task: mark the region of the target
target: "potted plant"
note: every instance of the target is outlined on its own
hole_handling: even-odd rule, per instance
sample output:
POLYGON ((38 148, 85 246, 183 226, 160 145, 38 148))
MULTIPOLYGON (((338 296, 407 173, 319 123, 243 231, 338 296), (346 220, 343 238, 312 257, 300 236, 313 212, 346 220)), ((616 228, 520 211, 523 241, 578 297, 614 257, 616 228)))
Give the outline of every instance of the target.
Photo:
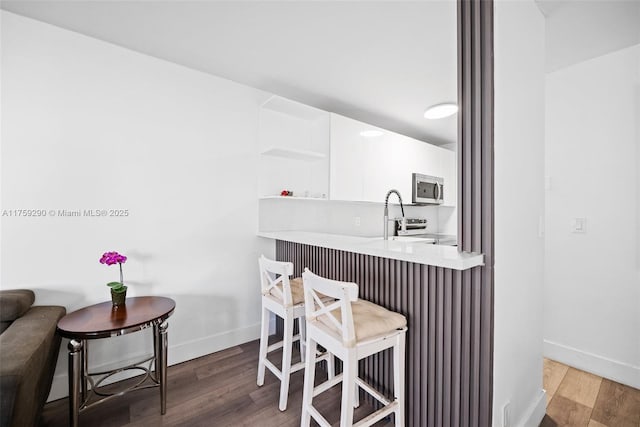
POLYGON ((110 282, 106 284, 111 288, 111 293, 112 303, 114 307, 117 307, 125 304, 127 287, 124 285, 123 276, 122 264, 126 262, 127 257, 118 253, 114 251, 112 252, 105 252, 102 256, 99 261, 102 264, 111 265, 118 264, 120 269, 120 282, 110 282))

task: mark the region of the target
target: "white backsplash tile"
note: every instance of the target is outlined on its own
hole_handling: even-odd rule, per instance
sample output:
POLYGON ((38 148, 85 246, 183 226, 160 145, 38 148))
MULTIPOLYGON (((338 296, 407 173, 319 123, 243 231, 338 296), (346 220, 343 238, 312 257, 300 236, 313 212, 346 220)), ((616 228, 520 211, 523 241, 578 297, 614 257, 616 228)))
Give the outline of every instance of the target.
MULTIPOLYGON (((259 220, 258 229, 262 231, 272 231, 299 230, 370 237, 381 236, 383 232, 383 222, 384 204, 378 203, 342 201, 291 199, 286 200, 278 199, 261 199, 259 205, 259 220), (360 218, 360 225, 356 226, 356 218, 360 218)), ((405 216, 416 218, 424 218, 428 220, 427 232, 432 233, 445 232, 449 234, 455 234, 455 210, 430 206, 405 206, 405 216), (442 231, 439 225, 439 216, 446 221, 446 230, 442 231), (438 212, 446 209, 445 215, 438 212)), ((400 205, 390 205, 388 215, 392 218, 401 216, 400 205)))

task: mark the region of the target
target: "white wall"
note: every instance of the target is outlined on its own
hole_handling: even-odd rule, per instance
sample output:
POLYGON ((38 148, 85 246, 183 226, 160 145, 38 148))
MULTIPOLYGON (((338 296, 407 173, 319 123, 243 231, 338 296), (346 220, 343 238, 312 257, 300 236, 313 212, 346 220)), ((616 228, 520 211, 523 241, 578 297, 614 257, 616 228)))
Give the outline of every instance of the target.
POLYGON ((538 426, 545 412, 545 396, 542 390, 542 332, 543 240, 539 234, 539 222, 544 213, 544 18, 532 1, 514 1, 498 0, 495 4, 495 239, 494 385, 493 426, 503 426, 503 406, 509 402, 509 426, 538 426))
POLYGON ((547 75, 546 173, 549 180, 546 196, 546 213, 545 264, 546 268, 544 320, 545 356, 640 389, 640 173, 640 44, 570 66, 547 75), (571 222, 576 217, 586 218, 586 234, 572 233, 571 222))
MULTIPOLYGON (((256 258, 263 252, 269 254, 273 245, 254 236, 257 222, 257 109, 264 96, 260 91, 2 11, 2 209, 71 209, 129 209, 129 217, 2 217, 2 288, 34 288, 37 304, 61 304, 72 310, 110 298, 106 282, 118 279, 117 269, 97 263, 103 251, 118 250, 130 257, 123 268, 130 295, 163 295, 176 299, 177 308, 169 323, 169 363, 173 364, 258 337, 259 301, 256 258)), ((150 351, 151 335, 145 332, 91 344, 90 361, 93 366, 100 367, 150 351), (146 333, 146 344, 139 338, 146 333)), ((66 354, 62 351, 51 396, 57 398, 66 395, 66 354)))

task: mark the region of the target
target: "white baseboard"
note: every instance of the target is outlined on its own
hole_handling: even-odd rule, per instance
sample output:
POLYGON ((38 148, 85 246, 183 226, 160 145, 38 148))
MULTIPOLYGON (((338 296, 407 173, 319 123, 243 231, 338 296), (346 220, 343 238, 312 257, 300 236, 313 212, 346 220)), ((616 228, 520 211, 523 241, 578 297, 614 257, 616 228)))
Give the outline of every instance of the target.
POLYGON ((640 366, 636 366, 597 355, 564 345, 546 340, 544 342, 544 356, 584 371, 636 388, 640 388, 640 366))
POLYGON ((546 411, 546 390, 541 390, 537 398, 528 409, 523 416, 521 420, 512 425, 518 427, 538 427, 542 421, 545 415, 546 411))
POLYGON ((180 363, 234 346, 258 339, 260 335, 260 322, 246 327, 224 332, 201 338, 184 343, 180 343, 169 347, 168 360, 169 365, 180 363))
MULTIPOLYGON (((231 347, 251 341, 259 338, 260 330, 260 324, 255 324, 250 326, 230 331, 220 333, 173 345, 171 343, 171 334, 169 339, 168 356, 168 364, 169 366, 187 361, 231 347)), ((50 394, 47 401, 51 401, 63 398, 68 396, 68 377, 66 371, 65 373, 54 377, 50 394)), ((90 367, 91 371, 105 371, 117 368, 119 366, 125 366, 143 358, 146 354, 138 354, 130 356, 127 360, 123 360, 113 363, 90 367)), ((120 374, 104 382, 105 385, 110 383, 132 377, 140 374, 140 371, 128 371, 120 374)), ((60 354, 60 357, 66 357, 66 352, 60 354)))

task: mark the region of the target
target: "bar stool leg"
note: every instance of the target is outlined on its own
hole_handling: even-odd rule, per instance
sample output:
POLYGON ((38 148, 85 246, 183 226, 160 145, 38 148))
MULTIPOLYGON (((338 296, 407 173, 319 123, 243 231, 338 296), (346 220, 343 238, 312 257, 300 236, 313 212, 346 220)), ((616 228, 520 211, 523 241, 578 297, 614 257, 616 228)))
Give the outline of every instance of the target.
POLYGON ((301 422, 300 427, 309 427, 311 418, 308 408, 312 403, 313 398, 315 375, 315 369, 317 345, 314 340, 310 339, 306 347, 306 358, 304 378, 302 410, 301 422))
POLYGON ((342 397, 341 410, 340 427, 347 427, 352 426, 353 422, 354 404, 354 398, 355 378, 357 374, 357 361, 355 349, 351 349, 347 351, 346 356, 343 361, 342 397))
MULTIPOLYGON (((360 406, 359 393, 359 387, 357 383, 356 383, 354 387, 354 405, 353 403, 354 408, 358 408, 360 406)), ((357 372, 356 370, 356 377, 359 373, 358 370, 357 372)))
POLYGON ((305 363, 305 359, 306 335, 306 320, 303 316, 298 319, 299 330, 300 336, 299 346, 300 345, 299 349, 300 351, 301 362, 305 363))
POLYGON ((265 360, 267 356, 268 341, 269 333, 269 328, 270 314, 269 310, 264 307, 262 309, 262 314, 261 333, 260 338, 259 359, 258 368, 257 385, 261 387, 264 383, 265 371, 265 360))
POLYGON ((280 411, 285 411, 287 406, 289 383, 291 368, 292 347, 293 331, 293 313, 291 309, 287 309, 284 319, 283 346, 283 353, 281 370, 282 376, 281 381, 280 398, 279 407, 280 411))
POLYGON ((328 379, 330 380, 334 378, 335 374, 335 357, 333 354, 329 354, 329 356, 327 360, 327 369, 328 379))
POLYGON ((395 397, 398 402, 398 406, 395 415, 395 425, 398 427, 405 427, 405 390, 404 386, 405 370, 405 334, 401 333, 396 338, 397 342, 393 349, 394 377, 394 391, 395 397))

